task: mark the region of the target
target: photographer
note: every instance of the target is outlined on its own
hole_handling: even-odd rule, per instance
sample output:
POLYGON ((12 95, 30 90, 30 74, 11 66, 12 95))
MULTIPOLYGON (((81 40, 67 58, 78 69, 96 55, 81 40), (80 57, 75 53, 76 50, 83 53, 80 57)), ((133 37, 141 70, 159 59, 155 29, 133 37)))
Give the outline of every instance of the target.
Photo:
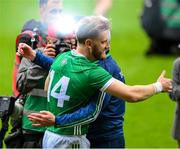
MULTIPOLYGON (((16 57, 18 59, 19 69, 15 71, 13 75, 14 79, 14 96, 18 94, 15 87, 16 86, 21 95, 26 95, 23 100, 24 100, 24 107, 22 119, 22 128, 23 136, 23 140, 20 138, 16 138, 22 141, 20 146, 13 146, 10 142, 5 145, 9 148, 15 147, 30 148, 41 148, 41 143, 44 132, 46 128, 37 128, 33 127, 31 122, 28 120, 27 115, 32 112, 38 112, 46 109, 46 104, 47 100, 46 97, 46 93, 43 89, 45 80, 48 72, 24 58, 16 57), (15 81, 17 72, 17 82, 15 81)), ((22 32, 17 38, 16 47, 20 42, 26 43, 34 49, 38 47, 43 53, 50 57, 55 57, 56 53, 55 52, 54 45, 50 44, 45 45, 47 42, 46 38, 48 34, 48 28, 49 24, 54 21, 61 12, 62 4, 62 0, 39 0, 40 18, 41 18, 40 22, 33 19, 27 22, 23 27, 22 32), (32 40, 35 32, 38 35, 37 40, 32 40)), ((11 142, 16 142, 15 140, 11 142)))
MULTIPOLYGON (((25 98, 24 99, 24 107, 22 121, 22 125, 24 141, 23 148, 33 148, 37 147, 40 148, 43 135, 46 128, 38 128, 32 127, 32 123, 28 120, 27 115, 32 112, 38 112, 38 111, 46 109, 46 101, 47 103, 46 94, 47 94, 43 89, 45 80, 47 75, 47 71, 46 71, 39 66, 36 65, 27 60, 28 59, 23 58, 20 65, 19 70, 17 77, 17 87, 21 94, 27 94, 25 98)), ((52 49, 47 47, 43 51, 47 50, 52 51, 52 49)))

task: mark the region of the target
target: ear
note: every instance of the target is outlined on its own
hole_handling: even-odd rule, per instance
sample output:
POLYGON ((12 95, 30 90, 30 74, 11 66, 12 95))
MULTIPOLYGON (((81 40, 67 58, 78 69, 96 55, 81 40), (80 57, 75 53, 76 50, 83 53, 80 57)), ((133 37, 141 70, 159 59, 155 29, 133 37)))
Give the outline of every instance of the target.
POLYGON ((93 43, 92 39, 86 39, 85 42, 85 46, 88 48, 92 48, 93 44, 93 43))

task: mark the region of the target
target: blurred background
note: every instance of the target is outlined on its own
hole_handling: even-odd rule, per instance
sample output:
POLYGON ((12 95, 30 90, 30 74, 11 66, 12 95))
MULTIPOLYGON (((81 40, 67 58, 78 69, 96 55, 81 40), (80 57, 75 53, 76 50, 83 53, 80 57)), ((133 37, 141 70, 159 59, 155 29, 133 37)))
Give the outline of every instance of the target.
MULTIPOLYGON (((136 84, 145 84, 155 82, 162 70, 165 69, 167 77, 171 77, 172 66, 175 56, 162 56, 156 55, 145 57, 145 52, 149 44, 149 40, 143 30, 140 23, 140 16, 143 4, 143 0, 114 0, 112 9, 109 11, 108 16, 112 23, 111 53, 121 68, 126 79, 126 83, 131 85, 136 84)), ((155 96, 144 102, 135 104, 127 103, 126 106, 126 110, 124 127, 126 143, 126 148, 177 148, 176 141, 171 138, 171 130, 173 125, 174 113, 176 104, 170 100, 167 94, 161 94, 155 96)), ((15 41, 16 37, 20 32, 23 24, 28 20, 32 18, 39 19, 38 6, 38 0, 0 0, 0 74, 0 95, 12 95, 12 71, 15 55, 15 41)), ((94 0, 64 0, 64 10, 69 13, 80 15, 88 15, 92 14, 94 6, 94 0)))

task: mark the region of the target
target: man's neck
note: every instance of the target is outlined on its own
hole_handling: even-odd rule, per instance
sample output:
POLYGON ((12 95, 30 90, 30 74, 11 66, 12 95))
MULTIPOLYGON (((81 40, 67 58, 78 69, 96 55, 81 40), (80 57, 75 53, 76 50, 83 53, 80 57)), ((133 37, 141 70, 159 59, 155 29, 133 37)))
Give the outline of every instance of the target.
POLYGON ((96 60, 90 52, 90 51, 83 46, 77 46, 76 51, 77 54, 80 54, 85 56, 88 60, 95 61, 96 60))

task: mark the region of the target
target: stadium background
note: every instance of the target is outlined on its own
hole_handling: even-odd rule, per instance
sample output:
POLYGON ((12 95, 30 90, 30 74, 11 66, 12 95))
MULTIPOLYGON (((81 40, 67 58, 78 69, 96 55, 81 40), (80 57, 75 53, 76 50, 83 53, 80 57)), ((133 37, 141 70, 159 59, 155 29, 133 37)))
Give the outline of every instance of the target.
MULTIPOLYGON (((108 15, 112 23, 112 32, 111 53, 121 68, 125 76, 127 84, 145 84, 154 82, 164 68, 167 72, 167 76, 171 78, 172 62, 177 57, 171 56, 155 56, 147 57, 144 55, 149 41, 146 35, 143 31, 140 24, 140 15, 142 8, 143 0, 114 0, 113 7, 108 15)), ((126 106, 126 110, 124 128, 127 148, 172 148, 177 147, 176 143, 171 136, 171 130, 173 123, 175 103, 171 102, 167 94, 160 94, 162 95, 157 95, 144 102, 135 104, 127 103, 126 106)), ((11 77, 15 53, 15 39, 25 21, 32 18, 38 19, 39 17, 37 0, 0 0, 0 95, 11 95, 12 91, 11 86, 11 77)), ((64 0, 64 9, 68 12, 79 15, 77 14, 91 15, 94 5, 94 0, 64 0)))

